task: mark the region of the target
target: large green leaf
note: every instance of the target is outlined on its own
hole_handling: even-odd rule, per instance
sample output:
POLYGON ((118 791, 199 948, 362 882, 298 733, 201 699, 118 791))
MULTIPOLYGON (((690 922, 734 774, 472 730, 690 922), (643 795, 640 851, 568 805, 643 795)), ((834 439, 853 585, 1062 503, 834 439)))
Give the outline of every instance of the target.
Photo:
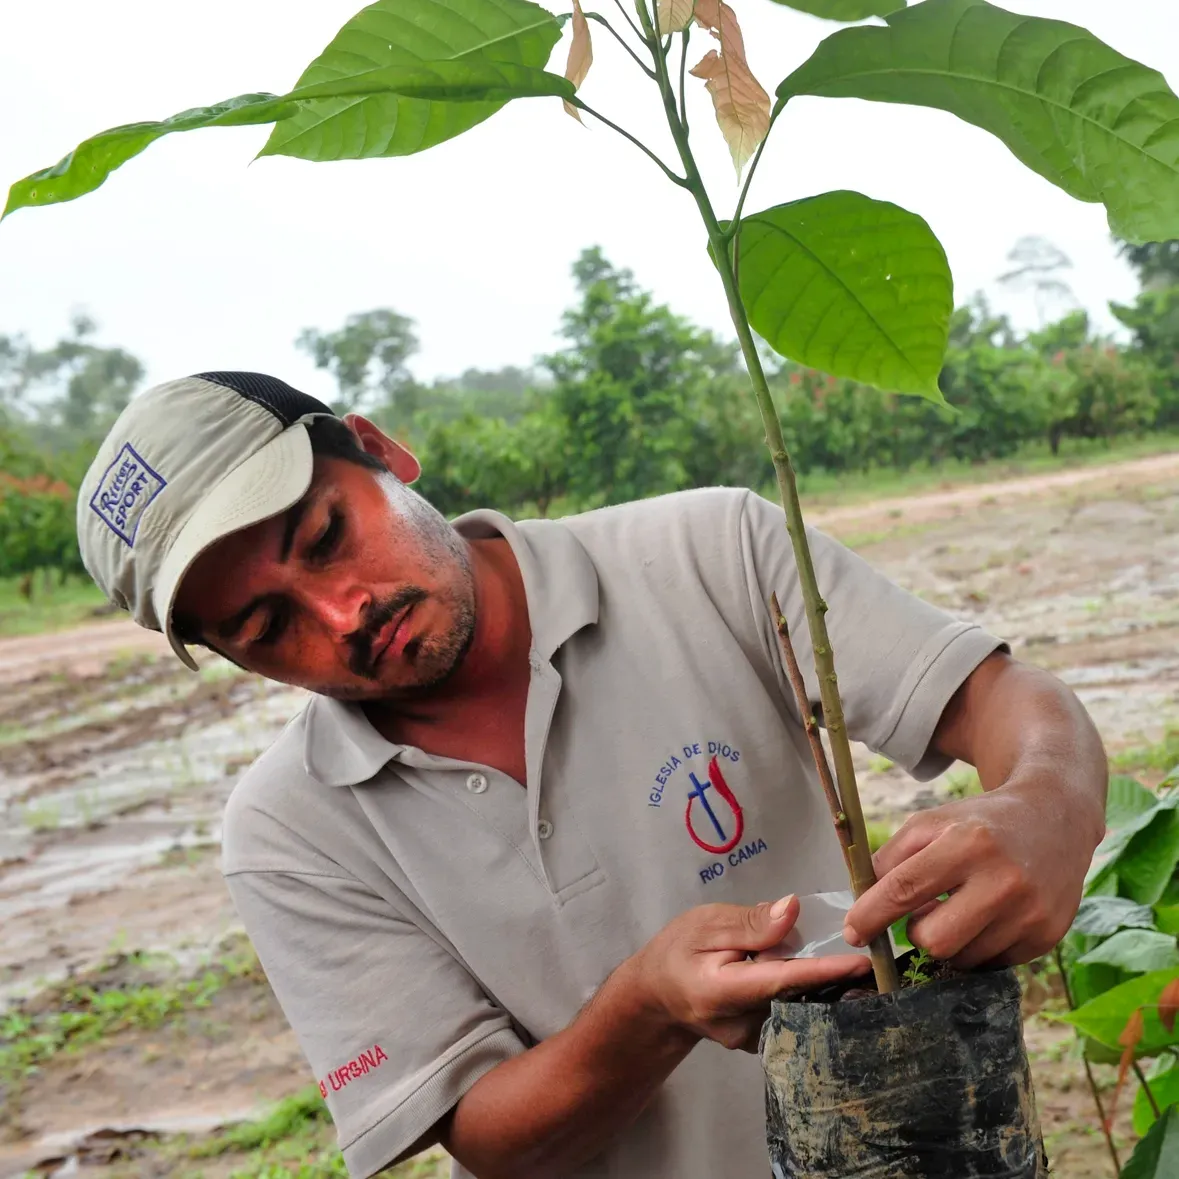
POLYGON ((1153 908, 1156 926, 1162 932, 1175 936, 1179 936, 1179 905, 1156 904, 1153 908))
POLYGON ((298 88, 285 96, 258 94, 241 96, 213 106, 187 111, 161 122, 135 124, 113 129, 87 140, 58 164, 14 184, 4 214, 22 206, 43 205, 73 199, 98 187, 112 171, 165 134, 211 127, 267 123, 322 109, 333 99, 373 96, 443 101, 464 106, 477 102, 535 96, 573 97, 575 90, 567 79, 538 68, 471 57, 460 60, 385 67, 298 88))
POLYGON ((1144 1031, 1139 1054, 1150 1055, 1168 1045, 1179 1043, 1179 1027, 1174 1034, 1168 1031, 1159 1019, 1157 1004, 1164 987, 1179 975, 1178 968, 1141 975, 1102 993, 1071 1012, 1055 1017, 1071 1024, 1079 1030, 1109 1048, 1119 1048, 1118 1038, 1132 1015, 1139 1007, 1144 1010, 1144 1031))
POLYGON ((1079 965, 1105 964, 1129 973, 1143 973, 1179 967, 1179 953, 1175 937, 1152 930, 1139 928, 1122 930, 1112 935, 1079 959, 1079 965))
MULTIPOLYGON (((1172 830, 1171 816, 1179 803, 1179 796, 1172 794, 1156 798, 1152 806, 1135 814, 1109 833, 1097 848, 1085 882, 1085 895, 1107 894, 1118 892, 1141 903, 1152 903, 1160 899, 1162 890, 1148 901, 1143 894, 1149 891, 1144 885, 1143 873, 1153 868, 1148 884, 1157 883, 1158 864, 1166 858, 1159 855, 1154 865, 1146 862, 1151 851, 1158 853, 1161 833, 1164 854, 1167 834, 1172 830), (1131 871, 1135 878, 1132 887, 1122 879, 1122 863, 1140 853, 1144 857, 1131 871), (1138 838, 1156 823, 1160 823, 1160 832, 1142 839, 1138 838), (1109 888, 1110 880, 1116 880, 1116 888, 1109 888)), ((1166 888, 1169 878, 1162 881, 1162 889, 1166 888)))
POLYGON ((736 240, 740 291, 752 325, 781 355, 836 376, 848 377, 891 391, 918 394, 940 403, 943 399, 936 383, 944 355, 953 300, 952 277, 942 245, 922 218, 897 206, 850 191, 839 191, 784 204, 744 218, 736 240))
POLYGON ((1172 1179, 1179 1174, 1179 1106, 1170 1106, 1147 1134, 1136 1146, 1133 1153, 1121 1171, 1122 1179, 1172 1179))
POLYGON ((1014 14, 979 0, 927 0, 888 17, 888 27, 867 26, 836 32, 778 88, 781 99, 804 94, 921 105, 945 110, 996 135, 1027 165, 1080 200, 1105 203, 1113 232, 1134 242, 1179 238, 1179 101, 1161 74, 1119 54, 1082 28, 1064 22, 1014 14))
POLYGON ((1131 776, 1123 775, 1113 775, 1110 780, 1107 797, 1106 814, 1107 827, 1111 830, 1116 830, 1140 815, 1152 809, 1158 800, 1156 794, 1144 786, 1131 776))
POLYGON ((1172 877, 1179 862, 1179 815, 1173 807, 1159 810, 1148 825, 1134 835, 1117 858, 1116 865, 1120 893, 1142 904, 1154 904, 1159 900, 1172 877))
MULTIPOLYGON (((561 31, 553 15, 527 0, 378 0, 348 21, 321 54, 303 71, 296 88, 353 78, 370 70, 471 58, 543 68, 561 31)), ((460 134, 494 114, 503 102, 455 104, 391 95, 374 95, 335 99, 301 111, 275 128, 260 155, 281 154, 319 161, 394 156, 416 153, 460 134)))
POLYGON ((1107 937, 1125 928, 1152 929, 1155 924, 1153 912, 1149 906, 1141 905, 1127 898, 1110 896, 1092 896, 1082 899, 1072 926, 1072 931, 1089 936, 1107 937))
POLYGON ((104 131, 84 141, 54 166, 34 173, 12 185, 3 216, 21 207, 64 202, 93 191, 102 184, 110 173, 158 139, 171 133, 218 126, 239 126, 272 122, 291 115, 297 110, 294 104, 283 104, 276 96, 268 94, 246 94, 210 106, 190 109, 162 121, 128 124, 104 131))
POLYGON ((908 0, 776 0, 780 4, 805 13, 826 19, 845 22, 859 21, 873 16, 884 17, 906 6, 908 0))
MULTIPOLYGON (((1179 1103, 1179 1064, 1170 1058, 1160 1058, 1147 1075, 1147 1082, 1160 1110, 1172 1105, 1179 1103)), ((1136 1095, 1133 1111, 1133 1124, 1135 1132, 1139 1135, 1145 1135, 1157 1120, 1144 1089, 1140 1087, 1136 1095)))

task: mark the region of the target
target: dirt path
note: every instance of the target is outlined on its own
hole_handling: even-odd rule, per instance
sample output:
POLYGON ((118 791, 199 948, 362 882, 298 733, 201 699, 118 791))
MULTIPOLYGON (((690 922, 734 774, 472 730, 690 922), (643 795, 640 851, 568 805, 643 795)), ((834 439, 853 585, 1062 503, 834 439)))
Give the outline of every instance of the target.
POLYGON ((0 640, 0 685, 9 685, 28 680, 46 671, 56 669, 79 675, 94 674, 115 659, 137 654, 167 654, 170 649, 163 635, 138 626, 126 619, 120 618, 63 631, 0 640))
POLYGON ((1179 477, 1179 452, 1124 462, 1076 468, 1038 475, 956 487, 913 495, 810 510, 807 514, 812 524, 825 525, 854 523, 864 525, 874 520, 903 518, 909 522, 924 522, 953 516, 968 508, 984 505, 1007 505, 1014 501, 1031 497, 1041 498, 1083 488, 1094 491, 1114 485, 1134 487, 1179 477))

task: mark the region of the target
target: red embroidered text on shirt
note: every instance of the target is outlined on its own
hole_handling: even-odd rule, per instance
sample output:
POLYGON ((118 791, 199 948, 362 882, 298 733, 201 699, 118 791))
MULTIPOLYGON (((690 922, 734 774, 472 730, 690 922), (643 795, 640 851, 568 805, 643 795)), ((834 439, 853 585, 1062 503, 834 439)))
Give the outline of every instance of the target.
POLYGON ((381 1065, 388 1057, 379 1044, 375 1044, 372 1049, 360 1053, 358 1057, 331 1071, 326 1077, 319 1081, 319 1089, 322 1096, 326 1097, 330 1085, 332 1091, 342 1090, 350 1081, 358 1079, 381 1065))

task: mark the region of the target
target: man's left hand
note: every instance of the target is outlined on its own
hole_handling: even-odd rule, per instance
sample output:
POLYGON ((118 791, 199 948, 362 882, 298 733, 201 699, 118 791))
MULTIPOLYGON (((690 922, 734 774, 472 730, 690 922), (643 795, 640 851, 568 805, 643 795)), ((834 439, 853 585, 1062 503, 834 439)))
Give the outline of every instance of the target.
POLYGON ((1067 931, 1079 905, 1085 875, 1105 828, 1106 758, 1095 728, 1074 695, 1055 678, 998 652, 983 662, 959 689, 944 712, 932 742, 934 750, 977 766, 984 794, 913 815, 873 858, 879 882, 859 898, 847 915, 846 941, 862 946, 907 914, 915 915, 908 928, 910 941, 960 968, 1026 962, 1049 951, 1067 931))
POLYGON ((906 914, 917 914, 908 927, 909 939, 939 960, 947 959, 963 969, 986 963, 1009 964, 1026 962, 1050 950, 1067 931, 1078 906, 1094 845, 1086 825, 1071 822, 1048 800, 1053 790, 1042 780, 1026 791, 1014 780, 998 790, 913 815, 873 857, 879 882, 854 904, 847 917, 849 944, 863 944, 906 914), (949 900, 939 903, 937 897, 948 892, 949 900))

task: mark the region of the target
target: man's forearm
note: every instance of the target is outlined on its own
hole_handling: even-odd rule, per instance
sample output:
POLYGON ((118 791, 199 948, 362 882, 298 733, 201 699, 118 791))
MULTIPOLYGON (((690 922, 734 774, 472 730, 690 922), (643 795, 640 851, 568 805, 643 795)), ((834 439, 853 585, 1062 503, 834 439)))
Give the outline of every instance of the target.
POLYGON ((450 1153, 480 1179, 550 1179, 584 1163, 638 1116, 667 1077, 689 1053, 699 1037, 660 1019, 644 1006, 632 981, 630 960, 616 970, 568 1028, 488 1072, 465 1094, 455 1109, 443 1141, 450 1153))
POLYGON ((1045 805, 1060 822, 1087 824, 1096 845, 1104 830, 1104 810, 1108 778, 1106 755, 1098 732, 1074 694, 1051 674, 998 654, 982 665, 947 709, 934 739, 935 747, 944 754, 970 762, 977 768, 983 789, 992 790, 1011 782, 1018 792, 1042 792, 1045 805))

